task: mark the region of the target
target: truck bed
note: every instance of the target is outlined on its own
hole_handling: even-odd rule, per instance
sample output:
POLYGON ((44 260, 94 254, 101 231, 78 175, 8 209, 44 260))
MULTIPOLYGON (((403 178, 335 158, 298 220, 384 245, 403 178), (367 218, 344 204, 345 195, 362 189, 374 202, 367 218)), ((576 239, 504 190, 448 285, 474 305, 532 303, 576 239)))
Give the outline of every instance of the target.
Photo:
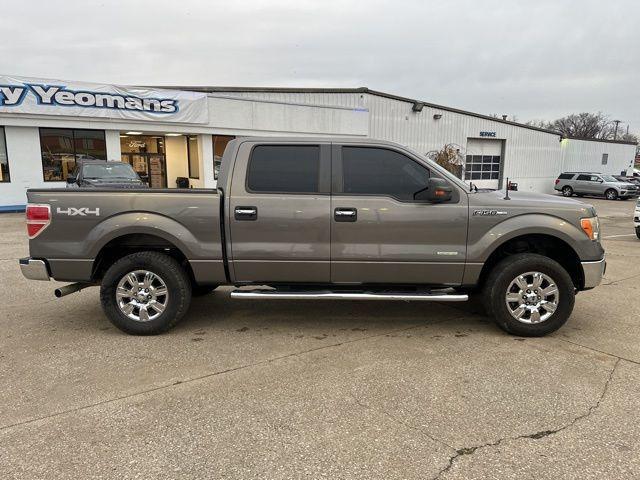
POLYGON ((90 281, 99 262, 105 261, 104 252, 110 248, 134 248, 138 243, 142 245, 156 245, 160 249, 173 248, 182 253, 190 265, 196 280, 201 283, 220 283, 226 280, 223 258, 220 212, 221 206, 221 197, 218 191, 210 189, 191 189, 187 190, 165 189, 152 190, 144 189, 93 189, 89 190, 67 189, 30 189, 27 194, 29 203, 51 205, 51 223, 30 241, 30 256, 47 260, 51 276, 58 280, 81 281, 90 281))

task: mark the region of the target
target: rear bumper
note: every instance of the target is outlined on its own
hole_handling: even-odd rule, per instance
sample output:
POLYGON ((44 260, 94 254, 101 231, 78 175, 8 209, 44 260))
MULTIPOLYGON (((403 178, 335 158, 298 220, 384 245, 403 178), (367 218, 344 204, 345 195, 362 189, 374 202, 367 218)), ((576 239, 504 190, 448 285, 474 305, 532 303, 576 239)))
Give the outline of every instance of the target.
POLYGON ((23 276, 28 279, 35 280, 42 280, 46 281, 50 280, 50 277, 47 265, 45 261, 37 259, 33 259, 28 257, 19 260, 19 263, 23 276))
POLYGON ((597 261, 581 262, 583 270, 584 278, 584 289, 590 289, 595 287, 600 284, 604 274, 606 270, 606 259, 604 256, 601 260, 597 261))

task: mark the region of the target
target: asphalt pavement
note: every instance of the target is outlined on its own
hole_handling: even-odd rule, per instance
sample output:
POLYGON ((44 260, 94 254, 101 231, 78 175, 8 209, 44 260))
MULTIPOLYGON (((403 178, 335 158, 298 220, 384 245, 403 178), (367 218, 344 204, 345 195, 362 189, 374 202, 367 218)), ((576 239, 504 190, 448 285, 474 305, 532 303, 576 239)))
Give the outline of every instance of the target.
POLYGON ((234 479, 349 478, 375 479, 640 478, 640 242, 634 234, 632 220, 633 202, 586 199, 600 212, 608 266, 602 286, 577 296, 574 314, 562 329, 546 338, 528 339, 506 335, 478 312, 477 304, 433 304, 398 302, 305 301, 231 301, 228 287, 194 300, 189 314, 175 330, 157 337, 131 337, 115 329, 102 314, 96 287, 59 299, 53 297, 54 282, 27 281, 21 276, 16 260, 29 253, 22 214, 0 214, 0 479, 160 478, 165 479, 228 478, 234 479))

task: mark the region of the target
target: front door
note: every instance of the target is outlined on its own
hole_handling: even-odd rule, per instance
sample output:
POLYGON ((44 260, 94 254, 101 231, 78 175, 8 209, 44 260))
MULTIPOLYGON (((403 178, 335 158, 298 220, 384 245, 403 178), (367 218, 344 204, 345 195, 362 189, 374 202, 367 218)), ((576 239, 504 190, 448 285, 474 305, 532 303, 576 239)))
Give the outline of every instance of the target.
POLYGON ((331 281, 337 283, 407 284, 435 284, 458 285, 462 282, 466 252, 468 212, 467 196, 454 185, 454 198, 449 203, 433 204, 414 200, 414 194, 425 188, 429 175, 441 175, 431 172, 423 160, 411 156, 406 152, 385 147, 346 145, 333 147, 333 182, 331 238, 331 281))
POLYGON ((330 279, 330 175, 331 163, 330 144, 305 143, 281 145, 270 143, 245 141, 239 145, 238 158, 233 170, 230 200, 226 213, 231 235, 230 270, 236 282, 328 283, 330 279))

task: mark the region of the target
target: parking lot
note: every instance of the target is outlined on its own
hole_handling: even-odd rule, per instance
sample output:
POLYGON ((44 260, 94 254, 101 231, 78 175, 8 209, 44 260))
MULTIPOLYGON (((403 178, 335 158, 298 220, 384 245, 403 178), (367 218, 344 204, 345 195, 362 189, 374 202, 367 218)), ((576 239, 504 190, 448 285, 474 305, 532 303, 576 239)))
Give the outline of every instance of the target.
POLYGON ((53 282, 29 282, 21 276, 16 260, 29 253, 22 214, 0 214, 0 380, 0 478, 386 478, 501 478, 639 478, 640 474, 640 245, 632 226, 633 201, 585 200, 597 206, 609 265, 601 287, 578 295, 573 316, 561 330, 546 338, 528 339, 508 336, 480 314, 475 304, 435 304, 392 302, 231 301, 228 288, 194 300, 189 315, 175 330, 158 337, 132 337, 117 331, 103 316, 96 287, 56 300, 53 282))

